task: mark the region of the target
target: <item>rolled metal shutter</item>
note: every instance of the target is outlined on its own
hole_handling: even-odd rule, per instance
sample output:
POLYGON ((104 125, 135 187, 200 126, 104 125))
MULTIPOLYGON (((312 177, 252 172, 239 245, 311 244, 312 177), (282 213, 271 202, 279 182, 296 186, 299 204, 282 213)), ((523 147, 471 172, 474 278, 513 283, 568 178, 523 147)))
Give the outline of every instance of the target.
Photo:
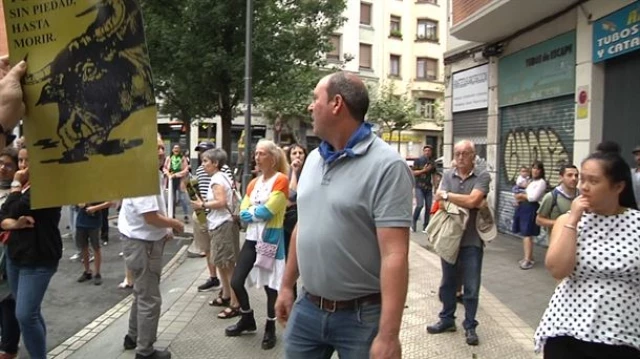
POLYGON ((453 132, 454 140, 479 138, 483 138, 484 143, 486 143, 487 131, 487 110, 485 109, 471 111, 461 112, 453 114, 453 132))
MULTIPOLYGON (((573 162, 574 121, 575 104, 573 95, 569 95, 551 99, 505 107, 500 109, 500 141, 497 218, 499 230, 504 233, 511 233, 515 204, 511 189, 522 165, 530 166, 535 159, 544 163, 546 178, 552 188, 557 185, 557 171, 562 164, 573 162)), ((541 236, 536 240, 540 244, 546 245, 546 234, 543 230, 541 236)))
POLYGON ((476 146, 477 155, 481 158, 486 160, 487 128, 487 109, 480 109, 482 110, 477 110, 455 113, 453 115, 453 142, 455 143, 463 139, 467 139, 473 142, 476 146))
POLYGON ((619 143, 622 149, 622 155, 627 161, 631 167, 636 167, 634 156, 631 151, 640 144, 640 121, 638 121, 638 102, 640 91, 640 81, 637 81, 640 70, 640 50, 607 61, 605 70, 604 113, 603 140, 610 140, 619 143))

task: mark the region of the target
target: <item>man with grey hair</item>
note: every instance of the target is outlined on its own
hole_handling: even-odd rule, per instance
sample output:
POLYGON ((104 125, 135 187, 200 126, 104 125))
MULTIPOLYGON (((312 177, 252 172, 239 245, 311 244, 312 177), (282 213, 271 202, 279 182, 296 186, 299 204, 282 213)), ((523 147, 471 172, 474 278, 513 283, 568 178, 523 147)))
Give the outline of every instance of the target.
MULTIPOLYGON (((131 308, 128 332, 124 339, 124 349, 131 349, 137 348, 136 359, 171 359, 171 353, 166 350, 160 351, 154 349, 153 344, 156 340, 162 300, 159 286, 162 267, 162 259, 165 242, 173 237, 173 231, 180 232, 184 231, 184 225, 178 220, 167 217, 165 203, 162 193, 160 181, 162 173, 158 173, 159 194, 155 195, 123 199, 118 221, 118 227, 123 239, 123 253, 126 267, 133 275, 133 293, 134 297, 131 308)), ((158 133, 158 148, 159 166, 164 159, 165 147, 161 137, 158 133)))
POLYGON ((324 77, 315 88, 313 102, 309 105, 315 134, 323 140, 319 148, 310 153, 300 176, 298 187, 298 224, 292 233, 288 261, 276 305, 276 313, 280 321, 287 324, 285 335, 285 358, 326 358, 335 350, 341 357, 364 358, 401 358, 399 335, 408 283, 409 228, 411 223, 413 177, 407 165, 397 152, 371 132, 371 124, 364 122, 370 100, 365 85, 356 75, 340 72, 324 77), (293 304, 293 287, 299 274, 304 284, 300 300, 293 304))
POLYGON ((487 205, 485 198, 489 192, 490 176, 486 171, 476 169, 474 165, 476 154, 474 144, 466 139, 455 144, 454 149, 455 167, 445 172, 442 178, 440 188, 436 193, 435 200, 440 201, 448 201, 455 205, 469 209, 469 216, 461 240, 457 259, 454 265, 441 259, 442 271, 442 279, 439 291, 439 296, 444 308, 439 314, 440 320, 435 324, 427 327, 427 333, 434 334, 456 331, 455 318, 458 268, 461 267, 464 291, 462 299, 465 309, 465 319, 463 323, 467 345, 478 345, 479 341, 475 329, 478 323, 475 319, 477 313, 483 254, 483 243, 476 227, 476 218, 478 214, 478 208, 487 205))

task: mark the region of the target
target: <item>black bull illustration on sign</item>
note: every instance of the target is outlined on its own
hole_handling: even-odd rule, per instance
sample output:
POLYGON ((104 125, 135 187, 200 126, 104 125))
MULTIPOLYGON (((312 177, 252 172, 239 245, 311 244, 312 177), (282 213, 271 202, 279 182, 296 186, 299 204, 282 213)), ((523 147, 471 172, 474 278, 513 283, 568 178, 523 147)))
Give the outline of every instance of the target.
MULTIPOLYGON (((143 30, 142 16, 135 0, 103 0, 77 15, 78 18, 96 12, 96 18, 82 35, 73 39, 45 68, 25 78, 26 85, 45 83, 36 105, 58 104, 59 116, 57 133, 64 150, 62 158, 43 161, 48 162, 70 163, 88 160, 88 156, 100 154, 106 156, 122 153, 127 149, 141 145, 144 141, 140 138, 127 141, 123 139, 109 139, 112 130, 123 123, 133 112, 156 105, 152 87, 152 77, 143 30)), ((42 139, 35 144, 44 148, 58 145, 53 139, 42 139)))

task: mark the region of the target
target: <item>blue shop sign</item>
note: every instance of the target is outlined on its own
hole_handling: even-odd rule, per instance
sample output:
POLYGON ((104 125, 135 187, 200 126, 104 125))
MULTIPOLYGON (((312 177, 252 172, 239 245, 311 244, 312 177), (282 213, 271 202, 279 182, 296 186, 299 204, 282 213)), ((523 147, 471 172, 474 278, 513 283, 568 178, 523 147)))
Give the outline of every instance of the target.
POLYGON ((617 11, 594 22, 593 27, 593 63, 600 62, 627 53, 640 49, 640 0, 633 3, 617 11))

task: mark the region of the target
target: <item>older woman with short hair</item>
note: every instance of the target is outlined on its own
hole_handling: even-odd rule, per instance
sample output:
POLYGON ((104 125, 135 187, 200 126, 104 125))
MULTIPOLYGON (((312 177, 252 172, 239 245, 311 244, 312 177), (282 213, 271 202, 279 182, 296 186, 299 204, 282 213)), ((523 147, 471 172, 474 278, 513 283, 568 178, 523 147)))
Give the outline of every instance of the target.
POLYGON ((230 284, 239 251, 239 227, 234 221, 232 214, 235 205, 233 199, 232 180, 221 170, 227 161, 227 154, 224 150, 217 148, 205 151, 202 155, 202 165, 205 172, 212 176, 209 189, 204 201, 197 200, 192 202, 194 208, 198 209, 209 210, 207 217, 207 226, 211 240, 209 261, 217 268, 219 277, 223 288, 218 297, 209 302, 210 306, 228 307, 219 313, 218 317, 222 319, 232 318, 239 315, 239 307, 234 293, 231 288, 230 284))
POLYGON ((240 305, 241 318, 238 323, 227 328, 224 333, 228 336, 239 336, 244 332, 257 330, 256 323, 249 299, 245 284, 264 288, 267 296, 267 319, 262 344, 264 350, 272 349, 276 345, 275 305, 285 266, 284 234, 283 224, 289 191, 289 183, 288 178, 289 168, 285 152, 270 140, 260 140, 256 146, 255 159, 261 174, 249 183, 241 207, 240 217, 247 225, 246 236, 231 283, 233 289, 238 298, 240 305))

